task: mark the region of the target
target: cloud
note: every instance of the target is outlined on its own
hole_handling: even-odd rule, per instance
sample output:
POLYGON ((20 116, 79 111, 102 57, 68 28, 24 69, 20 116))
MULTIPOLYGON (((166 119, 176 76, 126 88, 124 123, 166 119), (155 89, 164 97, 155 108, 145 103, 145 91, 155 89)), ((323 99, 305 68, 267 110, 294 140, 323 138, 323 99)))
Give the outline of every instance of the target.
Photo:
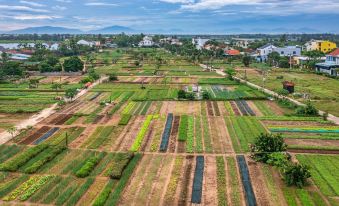
POLYGON ((39 12, 44 13, 48 12, 48 10, 38 9, 33 8, 26 6, 16 6, 4 5, 0 5, 0 10, 7 11, 22 11, 35 12, 39 12))
POLYGON ((194 0, 160 0, 161 2, 170 3, 177 4, 175 3, 180 3, 185 4, 194 3, 194 0))
POLYGON ((62 18, 61 16, 57 16, 41 15, 17 15, 19 16, 14 16, 13 19, 20 20, 49 20, 53 19, 62 18))
POLYGON ((66 3, 71 3, 73 1, 71 0, 56 0, 57 2, 66 3))
POLYGON ((57 6, 53 6, 52 9, 60 11, 63 11, 67 9, 67 7, 56 5, 57 6))
POLYGON ((118 4, 111 3, 101 2, 89 2, 84 4, 87 6, 118 6, 118 4))
POLYGON ((25 4, 35 7, 45 7, 46 5, 34 2, 22 0, 20 2, 21 4, 25 4))

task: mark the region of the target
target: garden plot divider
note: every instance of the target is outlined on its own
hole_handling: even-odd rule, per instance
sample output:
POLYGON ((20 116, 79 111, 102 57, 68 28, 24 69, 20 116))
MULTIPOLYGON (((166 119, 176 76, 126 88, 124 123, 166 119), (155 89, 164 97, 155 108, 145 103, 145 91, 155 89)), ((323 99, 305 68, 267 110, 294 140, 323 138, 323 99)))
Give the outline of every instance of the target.
POLYGON ((160 152, 166 152, 168 147, 169 139, 172 126, 173 118, 173 114, 171 113, 169 113, 167 117, 165 128, 162 136, 162 140, 160 146, 160 152))
POLYGON ((236 158, 238 163, 239 169, 241 175, 241 179, 242 181, 245 194, 245 198, 248 206, 255 206, 257 205, 254 193, 251 182, 249 174, 249 172, 245 158, 243 155, 237 155, 236 158))
POLYGON ((204 156, 197 156, 196 159, 196 164, 194 176, 193 183, 192 191, 192 195, 191 202, 197 204, 201 204, 202 192, 203 181, 204 169, 204 156))
POLYGON ((47 132, 41 137, 32 143, 35 145, 36 145, 44 141, 50 137, 61 128, 58 127, 55 127, 53 128, 47 132))

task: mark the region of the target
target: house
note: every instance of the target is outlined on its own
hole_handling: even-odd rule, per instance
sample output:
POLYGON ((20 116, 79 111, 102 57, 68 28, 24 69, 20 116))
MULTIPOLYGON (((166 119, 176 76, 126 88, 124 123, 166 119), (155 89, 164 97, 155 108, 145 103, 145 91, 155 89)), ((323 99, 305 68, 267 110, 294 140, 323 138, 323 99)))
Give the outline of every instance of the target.
POLYGON ((236 56, 240 55, 240 51, 239 50, 231 49, 229 50, 225 50, 224 53, 225 56, 236 56))
POLYGON ((301 54, 301 48, 297 46, 278 47, 277 47, 272 44, 267 44, 263 46, 259 48, 258 48, 255 55, 251 55, 254 56, 257 60, 259 62, 263 62, 267 61, 269 53, 275 52, 279 53, 280 56, 291 57, 296 56, 300 56, 301 54))
MULTIPOLYGON (((303 65, 307 64, 308 61, 312 60, 312 58, 305 56, 294 56, 293 59, 294 65, 297 65, 303 67, 303 65)), ((326 57, 322 57, 318 60, 320 60, 324 62, 326 59, 326 57)))
POLYGON ((279 53, 281 57, 282 56, 289 56, 287 57, 294 56, 300 56, 301 54, 301 48, 297 46, 289 46, 285 47, 278 47, 272 50, 279 53))
POLYGON ((293 82, 285 81, 283 83, 283 89, 287 90, 290 94, 293 93, 294 93, 294 89, 295 85, 293 82))
POLYGON ((318 72, 325 73, 332 76, 339 76, 339 70, 338 72, 339 64, 339 48, 337 48, 337 49, 330 53, 326 56, 326 60, 324 63, 320 63, 316 64, 316 71, 318 72))
POLYGON ((337 47, 336 43, 328 41, 318 40, 311 40, 305 44, 303 49, 307 51, 311 51, 316 50, 321 51, 325 53, 327 53, 331 51, 337 47))
POLYGON ((55 51, 59 49, 59 44, 57 43, 53 43, 55 44, 50 45, 49 49, 53 51, 55 51))
POLYGON ((231 39, 235 42, 234 44, 235 46, 240 47, 245 49, 249 47, 250 44, 258 40, 262 40, 260 39, 256 39, 240 38, 233 38, 231 39))
POLYGON ((143 40, 139 42, 138 46, 141 47, 151 47, 155 45, 154 41, 153 41, 152 37, 148 36, 144 36, 146 37, 143 37, 143 40))
POLYGON ((80 40, 76 43, 79 45, 91 46, 89 47, 91 47, 95 45, 93 42, 91 42, 84 40, 80 40))
POLYGON ((267 61, 268 57, 268 54, 272 53, 277 47, 276 47, 272 44, 267 44, 263 46, 258 48, 256 51, 256 54, 254 55, 256 58, 258 62, 263 62, 267 61))
POLYGON ((196 49, 201 50, 204 46, 210 39, 203 39, 199 37, 200 38, 193 38, 192 40, 192 44, 196 46, 196 49))

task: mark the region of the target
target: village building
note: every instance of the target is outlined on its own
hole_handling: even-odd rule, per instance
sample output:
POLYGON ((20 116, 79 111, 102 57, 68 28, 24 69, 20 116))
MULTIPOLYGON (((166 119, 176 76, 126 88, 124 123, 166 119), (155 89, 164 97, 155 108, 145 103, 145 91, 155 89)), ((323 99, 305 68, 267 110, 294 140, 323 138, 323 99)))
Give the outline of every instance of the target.
POLYGON ((327 74, 333 76, 339 76, 339 48, 330 53, 326 56, 326 60, 324 63, 320 63, 316 64, 316 71, 318 72, 327 74))
POLYGON ((151 47, 155 45, 155 44, 152 37, 149 36, 145 36, 144 38, 143 36, 143 40, 139 42, 138 46, 141 47, 151 47))
POLYGON ((303 48, 303 50, 308 51, 312 51, 317 50, 326 53, 331 52, 333 50, 337 47, 336 43, 328 41, 318 40, 311 40, 305 44, 303 48))

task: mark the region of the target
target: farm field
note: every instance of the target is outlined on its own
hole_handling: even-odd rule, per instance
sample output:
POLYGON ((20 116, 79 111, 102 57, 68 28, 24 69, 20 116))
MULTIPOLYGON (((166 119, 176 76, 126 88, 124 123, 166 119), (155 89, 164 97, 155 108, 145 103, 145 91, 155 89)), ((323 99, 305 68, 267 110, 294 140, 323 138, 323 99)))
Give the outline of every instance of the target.
MULTIPOLYGON (((102 82, 89 90, 78 99, 59 107, 57 111, 34 126, 23 130, 4 145, 0 145, 0 205, 55 205, 59 206, 92 205, 97 206, 128 205, 227 205, 243 206, 248 205, 297 206, 322 205, 327 206, 338 205, 338 176, 330 171, 337 170, 339 147, 339 127, 321 117, 311 117, 295 116, 295 111, 285 107, 258 91, 226 78, 221 78, 213 72, 205 71, 184 58, 174 56, 160 49, 131 49, 127 50, 108 50, 95 54, 93 65, 102 74, 109 74, 114 70, 120 80, 102 82), (287 186, 281 178, 283 174, 275 167, 256 162, 250 156, 250 146, 261 133, 281 134, 288 146, 287 150, 293 160, 309 165, 312 177, 303 189, 287 186), (178 100, 178 92, 186 87, 192 89, 192 85, 197 85, 209 94, 210 100, 178 100), (156 52, 166 61, 159 68, 159 75, 153 76, 156 52), (141 61, 139 55, 144 56, 140 69, 135 67, 135 60, 141 61)), ((7 97, 16 93, 19 97, 13 102, 14 106, 27 98, 27 108, 41 104, 45 107, 56 102, 50 99, 56 95, 56 91, 50 91, 49 85, 56 79, 51 77, 42 78, 38 89, 15 88, 10 85, 8 91, 1 87, 0 93, 7 97)), ((28 118, 32 113, 15 111, 0 114, 0 133, 21 120, 28 118)), ((77 79, 64 77, 60 81, 71 81, 69 85, 57 93, 63 95, 64 89, 76 85, 77 79)), ((0 105, 11 105, 9 100, 0 99, 0 105)))
MULTIPOLYGON (((325 111, 334 115, 339 116, 339 111, 337 110, 338 104, 338 100, 339 94, 337 89, 339 85, 338 81, 327 77, 315 74, 277 69, 275 69, 270 71, 265 83, 266 87, 274 91, 282 88, 282 81, 291 81, 296 84, 295 89, 295 93, 306 93, 310 95, 311 102, 320 110, 325 111), (283 79, 278 79, 279 76, 283 76, 283 79), (328 87, 329 84, 332 87, 328 87)), ((249 81, 261 86, 262 84, 262 75, 258 72, 248 72, 247 77, 249 81)), ((295 99, 299 100, 303 102, 307 102, 307 100, 295 97, 295 99)), ((244 73, 238 73, 239 77, 243 77, 244 73)))

